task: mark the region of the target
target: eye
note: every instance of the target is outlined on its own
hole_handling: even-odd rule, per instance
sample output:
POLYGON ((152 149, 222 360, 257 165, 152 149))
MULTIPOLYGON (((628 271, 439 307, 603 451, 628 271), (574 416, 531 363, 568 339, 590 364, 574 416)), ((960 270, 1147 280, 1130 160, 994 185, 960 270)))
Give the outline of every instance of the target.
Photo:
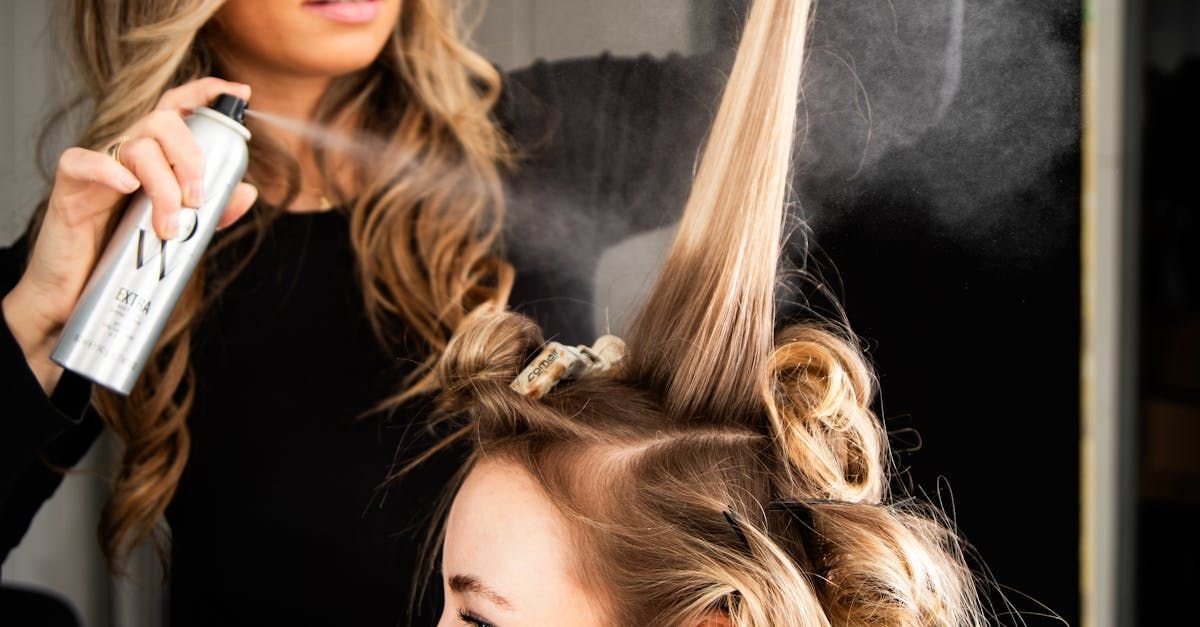
POLYGON ((465 610, 460 610, 458 613, 459 617, 463 624, 475 627, 495 627, 495 625, 482 618, 476 616, 465 610))

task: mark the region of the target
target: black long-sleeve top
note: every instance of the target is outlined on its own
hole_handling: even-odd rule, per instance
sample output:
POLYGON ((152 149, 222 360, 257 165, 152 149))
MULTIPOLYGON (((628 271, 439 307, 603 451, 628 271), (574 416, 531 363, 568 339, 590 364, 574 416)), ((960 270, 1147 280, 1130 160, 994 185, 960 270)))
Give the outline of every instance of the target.
MULTIPOLYGON (((381 493, 377 488, 394 462, 427 446, 433 437, 422 430, 425 399, 386 416, 371 413, 372 406, 397 390, 411 356, 382 347, 365 318, 345 214, 334 212, 283 215, 274 222, 264 243, 199 324, 193 344, 198 387, 189 422, 192 438, 189 462, 166 516, 171 532, 170 624, 295 624, 395 625, 403 623, 419 551, 434 505, 461 459, 456 451, 441 455, 381 493)), ((573 342, 592 341, 591 279, 599 252, 626 235, 674 221, 683 205, 695 156, 720 91, 720 77, 707 62, 607 57, 539 65, 507 77, 498 119, 523 155, 520 167, 509 177, 506 254, 518 271, 512 306, 537 318, 551 335, 573 342)), ((6 325, 0 331, 0 562, 20 540, 36 512, 62 481, 52 466, 74 466, 102 430, 100 419, 88 405, 89 383, 67 371, 50 399, 45 397, 6 325)), ((0 294, 7 293, 20 277, 26 253, 23 240, 0 252, 0 294)), ((433 623, 438 609, 433 601, 414 623, 433 623)))

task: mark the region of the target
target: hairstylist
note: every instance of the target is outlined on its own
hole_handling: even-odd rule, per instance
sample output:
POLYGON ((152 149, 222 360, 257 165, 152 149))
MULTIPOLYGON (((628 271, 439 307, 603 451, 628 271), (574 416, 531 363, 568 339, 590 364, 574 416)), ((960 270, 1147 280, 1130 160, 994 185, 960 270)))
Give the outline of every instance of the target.
POLYGON ((467 310, 515 289, 512 301, 568 340, 591 335, 586 313, 571 301, 588 290, 589 259, 621 232, 667 223, 666 208, 681 206, 692 154, 708 117, 680 115, 681 103, 705 111, 705 85, 685 80, 680 62, 592 60, 546 65, 506 78, 459 41, 451 0, 363 0, 337 3, 291 0, 74 0, 67 3, 75 68, 91 108, 85 131, 59 161, 52 188, 23 238, 0 254, 4 324, 0 329, 0 560, 19 542, 34 514, 62 480, 56 467, 72 467, 105 427, 125 445, 113 492, 102 514, 100 544, 115 568, 130 547, 168 520, 171 624, 296 623, 395 625, 406 609, 396 593, 408 590, 422 537, 419 531, 459 459, 445 454, 382 497, 376 490, 402 442, 418 450, 433 440, 415 430, 430 385, 427 368, 467 310), (140 382, 127 399, 91 386, 48 360, 124 196, 141 187, 153 198, 155 230, 170 237, 180 206, 199 203, 206 192, 196 183, 205 165, 181 118, 223 92, 251 98, 251 107, 364 141, 351 149, 311 141, 314 135, 249 121, 253 135, 249 173, 225 212, 225 225, 181 300, 140 382), (544 260, 528 228, 563 228, 559 202, 592 221, 569 266, 544 260), (497 256, 506 185, 521 215, 507 220, 507 262, 497 256), (658 181, 651 191, 623 185, 633 174, 658 181), (612 208, 626 212, 611 220, 595 218, 612 208))

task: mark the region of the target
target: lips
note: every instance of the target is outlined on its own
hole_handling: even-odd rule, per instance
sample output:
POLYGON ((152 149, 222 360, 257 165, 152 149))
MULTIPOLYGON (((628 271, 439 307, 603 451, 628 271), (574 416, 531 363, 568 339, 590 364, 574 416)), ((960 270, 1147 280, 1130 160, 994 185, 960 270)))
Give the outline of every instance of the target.
POLYGON ((382 4, 380 0, 318 0, 306 2, 303 6, 305 10, 333 21, 345 24, 364 24, 372 21, 379 15, 382 4))

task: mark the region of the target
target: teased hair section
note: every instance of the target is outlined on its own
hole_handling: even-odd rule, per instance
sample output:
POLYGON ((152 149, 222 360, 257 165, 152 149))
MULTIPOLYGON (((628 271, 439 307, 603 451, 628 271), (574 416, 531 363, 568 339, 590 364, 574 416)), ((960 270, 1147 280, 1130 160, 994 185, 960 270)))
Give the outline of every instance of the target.
POLYGON ((807 0, 755 1, 675 240, 661 275, 631 332, 628 377, 663 390, 667 415, 679 419, 702 415, 736 420, 762 413, 755 401, 762 397, 764 366, 772 348, 775 316, 774 293, 781 246, 799 89, 811 5, 807 0))

